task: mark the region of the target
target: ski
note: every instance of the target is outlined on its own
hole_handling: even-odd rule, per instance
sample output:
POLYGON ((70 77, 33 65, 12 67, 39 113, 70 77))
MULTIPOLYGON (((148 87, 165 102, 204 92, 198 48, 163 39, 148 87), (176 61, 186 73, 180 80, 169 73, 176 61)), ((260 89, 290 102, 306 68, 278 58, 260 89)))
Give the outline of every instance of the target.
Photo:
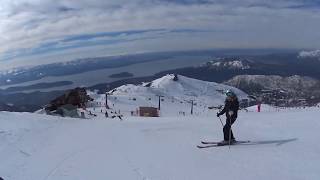
MULTIPOLYGON (((222 142, 208 141, 201 141, 202 144, 218 144, 222 142)), ((238 143, 248 143, 251 141, 236 141, 235 144, 238 143)))
POLYGON ((218 144, 220 142, 208 141, 201 141, 202 144, 218 144))
POLYGON ((201 149, 204 148, 217 147, 218 147, 218 144, 213 144, 209 145, 197 145, 197 148, 201 149))
MULTIPOLYGON (((228 146, 229 144, 229 143, 213 142, 204 142, 203 144, 205 145, 198 145, 197 147, 201 149, 204 148, 216 147, 223 146, 228 146)), ((244 144, 246 143, 250 143, 250 141, 239 141, 235 142, 229 145, 232 145, 230 146, 244 144)))

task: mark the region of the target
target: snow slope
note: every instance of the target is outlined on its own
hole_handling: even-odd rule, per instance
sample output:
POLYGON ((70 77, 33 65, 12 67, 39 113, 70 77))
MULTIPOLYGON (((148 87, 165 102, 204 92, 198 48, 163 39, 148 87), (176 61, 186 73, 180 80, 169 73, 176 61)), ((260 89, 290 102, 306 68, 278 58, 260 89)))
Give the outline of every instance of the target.
POLYGON ((201 140, 222 140, 221 124, 213 111, 197 116, 148 118, 132 117, 127 117, 122 121, 115 119, 105 119, 99 109, 92 110, 99 116, 89 119, 80 119, 62 118, 36 114, 0 112, 0 175, 6 180, 103 180, 107 179, 154 180, 197 180, 201 179, 248 180, 268 180, 272 179, 291 180, 318 180, 320 176, 320 144, 316 143, 319 136, 320 122, 317 118, 320 114, 320 108, 310 108, 297 110, 292 109, 275 112, 267 112, 257 113, 240 111, 238 119, 233 128, 236 138, 240 140, 250 140, 256 143, 255 145, 241 145, 237 146, 202 149, 195 148, 201 140))

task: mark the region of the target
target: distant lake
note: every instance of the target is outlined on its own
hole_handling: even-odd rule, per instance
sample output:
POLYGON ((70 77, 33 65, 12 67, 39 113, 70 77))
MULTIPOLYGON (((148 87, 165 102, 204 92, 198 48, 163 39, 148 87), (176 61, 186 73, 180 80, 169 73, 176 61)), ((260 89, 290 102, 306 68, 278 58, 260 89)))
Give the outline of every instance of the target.
MULTIPOLYGON (((133 77, 139 77, 150 76, 162 71, 193 66, 197 66, 212 59, 212 56, 180 56, 168 59, 151 62, 140 63, 126 66, 117 68, 111 68, 92 71, 86 72, 79 74, 63 76, 56 76, 46 77, 38 80, 21 83, 12 85, 2 86, 0 88, 3 89, 11 87, 20 86, 29 86, 34 84, 43 83, 51 83, 61 81, 70 81, 74 84, 69 85, 51 88, 45 89, 38 89, 38 91, 46 92, 56 90, 63 90, 83 86, 87 87, 102 83, 107 83, 123 79, 126 79, 126 77, 120 78, 114 78, 108 77, 113 74, 117 74, 122 72, 126 72, 130 73, 134 75, 133 77)), ((22 92, 31 92, 37 90, 37 89, 32 90, 24 91, 22 92)))

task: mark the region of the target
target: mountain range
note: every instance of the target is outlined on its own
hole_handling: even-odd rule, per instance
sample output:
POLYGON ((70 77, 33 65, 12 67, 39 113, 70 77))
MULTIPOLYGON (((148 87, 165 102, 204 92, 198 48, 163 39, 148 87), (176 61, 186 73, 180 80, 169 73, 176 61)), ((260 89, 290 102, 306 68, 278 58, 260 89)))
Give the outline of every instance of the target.
MULTIPOLYGON (((149 82, 167 75, 168 74, 177 74, 191 78, 211 82, 224 83, 235 86, 250 94, 257 88, 259 83, 254 83, 248 81, 254 79, 262 81, 252 77, 264 76, 265 81, 274 81, 274 77, 283 83, 266 84, 258 88, 267 89, 300 86, 301 82, 307 81, 311 79, 315 81, 320 80, 320 62, 317 56, 305 55, 307 52, 295 51, 255 51, 217 50, 215 51, 168 52, 164 53, 152 53, 114 57, 102 58, 95 58, 70 62, 39 66, 28 69, 9 71, 0 75, 2 86, 0 86, 0 102, 17 106, 35 105, 39 107, 52 100, 54 96, 63 94, 65 90, 80 86, 103 93, 110 90, 126 84, 140 84, 143 82, 149 82), (242 82, 246 81, 247 86, 238 86, 231 82, 234 77, 241 78, 242 82), (296 77, 294 78, 284 79, 287 77, 296 77), (252 78, 243 78, 245 76, 252 78)), ((302 98, 310 97, 310 93, 317 99, 319 98, 317 85, 311 87, 307 86, 301 90, 302 98)), ((310 52, 308 54, 318 54, 310 52)))

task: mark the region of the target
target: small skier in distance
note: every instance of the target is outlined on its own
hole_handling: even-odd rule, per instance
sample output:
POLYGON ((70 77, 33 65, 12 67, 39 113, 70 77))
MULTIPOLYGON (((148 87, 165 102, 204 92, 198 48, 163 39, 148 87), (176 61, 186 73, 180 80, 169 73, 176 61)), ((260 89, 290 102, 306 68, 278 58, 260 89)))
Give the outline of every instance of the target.
POLYGON ((239 108, 239 102, 237 97, 235 93, 230 90, 227 90, 226 95, 227 96, 225 102, 224 108, 218 113, 217 114, 217 118, 225 113, 226 115, 226 123, 223 128, 224 138, 224 140, 220 143, 223 144, 228 144, 230 139, 230 142, 231 144, 236 142, 235 138, 231 129, 232 124, 236 121, 239 108))

